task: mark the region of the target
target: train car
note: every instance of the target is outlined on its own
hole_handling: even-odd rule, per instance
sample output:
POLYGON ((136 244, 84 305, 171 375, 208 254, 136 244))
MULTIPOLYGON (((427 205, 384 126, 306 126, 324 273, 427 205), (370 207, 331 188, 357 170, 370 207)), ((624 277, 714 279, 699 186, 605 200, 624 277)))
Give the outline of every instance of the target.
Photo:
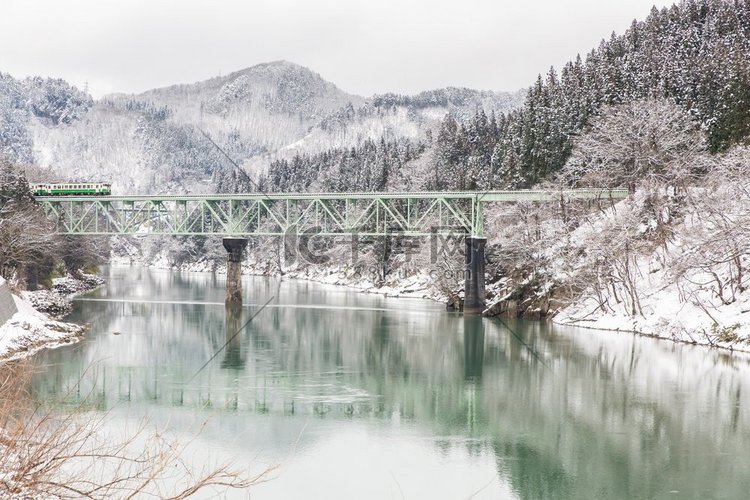
POLYGON ((83 183, 74 182, 70 183, 44 183, 30 184, 30 188, 33 195, 38 196, 70 196, 107 195, 111 195, 111 184, 107 183, 83 183))

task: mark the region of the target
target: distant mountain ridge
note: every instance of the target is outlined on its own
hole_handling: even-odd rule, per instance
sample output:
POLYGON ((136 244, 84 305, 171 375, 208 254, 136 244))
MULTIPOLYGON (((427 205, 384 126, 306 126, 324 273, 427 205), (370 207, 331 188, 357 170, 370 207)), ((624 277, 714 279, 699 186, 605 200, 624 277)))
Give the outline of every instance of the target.
POLYGON ((43 81, 17 80, 5 74, 0 79, 0 150, 19 161, 46 167, 59 179, 107 180, 115 184, 115 192, 208 191, 216 189, 246 189, 247 183, 236 185, 242 177, 202 135, 203 130, 242 164, 248 174, 256 177, 266 169, 271 160, 301 153, 315 154, 328 149, 354 147, 368 140, 424 139, 449 112, 458 118, 470 116, 478 110, 501 113, 521 106, 522 94, 451 88, 428 91, 412 96, 385 94, 367 98, 347 93, 308 68, 284 60, 261 64, 192 84, 180 84, 154 89, 138 94, 112 94, 95 101, 61 79, 45 91, 43 81), (49 93, 52 101, 77 103, 64 122, 54 122, 33 112, 30 103, 34 93, 43 97, 49 93))
POLYGON ((715 153, 748 141, 750 126, 750 0, 682 0, 668 8, 653 9, 643 21, 636 21, 621 35, 614 34, 584 56, 577 55, 559 69, 551 68, 523 92, 503 93, 453 88, 426 91, 411 97, 388 93, 367 98, 344 92, 309 69, 284 61, 267 63, 197 83, 172 86, 135 95, 116 95, 96 102, 62 80, 28 79, 21 81, 0 74, 0 150, 19 161, 50 167, 61 178, 109 180, 118 192, 183 192, 246 190, 255 181, 277 179, 276 189, 302 184, 316 190, 324 179, 325 185, 350 188, 336 181, 341 172, 370 174, 359 177, 364 186, 389 188, 414 185, 434 189, 512 189, 529 187, 561 170, 571 157, 575 142, 604 108, 649 99, 668 99, 680 106, 706 131, 708 149, 715 153), (204 135, 204 131, 243 166, 234 169, 204 135))
POLYGON ((233 129, 271 150, 281 147, 300 138, 308 129, 324 118, 347 104, 362 105, 366 99, 345 92, 307 68, 284 61, 261 64, 232 73, 228 75, 190 84, 184 84, 150 90, 141 94, 119 97, 150 102, 171 107, 174 121, 192 124, 217 133, 227 133, 233 129))

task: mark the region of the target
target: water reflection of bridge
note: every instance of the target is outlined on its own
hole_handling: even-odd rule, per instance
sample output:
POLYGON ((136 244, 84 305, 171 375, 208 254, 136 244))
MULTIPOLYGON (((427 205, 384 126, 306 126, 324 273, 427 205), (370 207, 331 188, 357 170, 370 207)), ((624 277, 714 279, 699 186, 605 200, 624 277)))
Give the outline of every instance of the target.
MULTIPOLYGON (((210 349, 224 346, 214 365, 196 377, 193 384, 185 384, 195 373, 195 369, 160 363, 145 365, 120 365, 103 360, 89 364, 86 357, 76 357, 64 363, 54 363, 35 388, 39 396, 55 400, 62 395, 64 404, 74 406, 79 404, 104 409, 120 402, 138 402, 199 408, 221 408, 239 411, 292 415, 299 412, 320 415, 386 415, 382 391, 393 384, 391 378, 408 379, 410 370, 402 364, 406 361, 391 345, 393 340, 388 333, 389 319, 381 319, 373 325, 372 346, 392 360, 388 373, 381 373, 383 380, 343 367, 345 356, 327 340, 323 341, 322 356, 301 358, 298 353, 286 360, 268 358, 269 351, 283 354, 285 350, 273 336, 264 333, 264 328, 250 325, 246 334, 240 331, 249 314, 247 310, 231 308, 225 310, 223 338, 209 338, 210 349)), ((451 345, 460 351, 463 343, 463 371, 467 384, 481 383, 484 348, 484 326, 481 318, 475 317, 465 319, 461 342, 456 338, 451 345)), ((270 324, 283 329, 285 312, 280 309, 269 311, 270 324)), ((151 316, 159 304, 132 304, 139 314, 151 316)), ((376 361, 369 357, 362 359, 372 369, 376 369, 376 361)), ((116 308, 130 308, 131 304, 114 303, 116 308)), ((320 309, 312 309, 307 316, 316 315, 320 309)), ((407 391, 422 392, 420 386, 407 391)), ((352 310, 349 315, 356 316, 358 311, 352 310)), ((309 322, 314 328, 317 320, 309 322)))

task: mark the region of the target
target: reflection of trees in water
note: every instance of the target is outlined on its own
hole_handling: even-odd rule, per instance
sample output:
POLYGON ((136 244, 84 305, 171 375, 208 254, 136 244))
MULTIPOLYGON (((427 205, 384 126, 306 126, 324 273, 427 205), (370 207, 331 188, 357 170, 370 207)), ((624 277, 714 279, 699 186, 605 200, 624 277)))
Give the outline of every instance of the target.
MULTIPOLYGON (((86 344, 50 352, 47 359, 60 361, 36 380, 39 396, 54 397, 74 388, 73 397, 96 393, 101 408, 125 397, 161 405, 205 406, 277 415, 307 414, 327 418, 399 419, 413 422, 440 436, 464 436, 470 440, 447 440, 441 446, 479 447, 496 454, 499 474, 507 477, 522 498, 659 496, 671 481, 695 491, 703 484, 729 497, 750 486, 745 478, 723 481, 731 457, 733 470, 750 470, 747 399, 749 380, 747 363, 722 354, 617 334, 572 333, 540 323, 508 323, 530 349, 495 321, 441 314, 394 310, 383 311, 268 308, 188 387, 181 385, 241 327, 243 315, 225 316, 223 307, 113 304, 92 303, 91 308, 105 311, 92 330, 105 332, 122 326, 123 336, 99 335, 86 344), (83 373, 82 368, 107 353, 113 356, 83 373), (726 459, 706 460, 721 453, 726 459), (545 368, 530 350, 544 359, 545 368)), ((341 304, 363 305, 342 294, 341 304)), ((310 295, 322 301, 312 285, 310 295)), ((282 297, 289 291, 274 289, 282 297)))
POLYGON ((519 498, 539 499, 603 498, 598 495, 590 496, 582 495, 581 491, 575 491, 573 475, 557 457, 548 455, 521 442, 496 442, 491 445, 497 459, 498 470, 501 476, 508 478, 519 498))
MULTIPOLYGON (((539 325, 535 341, 529 338, 527 328, 517 330, 542 353, 551 370, 531 369, 530 363, 516 363, 505 379, 485 375, 482 406, 489 421, 504 431, 495 435, 495 447, 498 451, 498 470, 507 469, 520 496, 528 498, 566 498, 572 495, 546 493, 539 478, 546 478, 549 488, 572 492, 578 498, 649 498, 666 495, 671 490, 686 492, 709 492, 708 496, 735 496, 750 484, 744 476, 738 480, 727 473, 740 463, 743 470, 750 465, 750 457, 742 451, 750 442, 750 433, 737 433, 732 421, 736 417, 749 423, 747 404, 739 405, 738 392, 749 385, 747 362, 742 369, 725 369, 714 352, 621 334, 598 335, 585 331, 566 332, 563 328, 545 332, 546 325, 539 325), (526 454, 532 462, 524 462, 519 445, 547 458, 537 459, 534 454, 526 454), (499 408, 489 395, 503 393, 507 404, 499 408), (559 465, 564 476, 552 470, 533 471, 534 463, 546 470, 552 463, 559 465)), ((486 359, 485 366, 494 365, 492 352, 486 359)))

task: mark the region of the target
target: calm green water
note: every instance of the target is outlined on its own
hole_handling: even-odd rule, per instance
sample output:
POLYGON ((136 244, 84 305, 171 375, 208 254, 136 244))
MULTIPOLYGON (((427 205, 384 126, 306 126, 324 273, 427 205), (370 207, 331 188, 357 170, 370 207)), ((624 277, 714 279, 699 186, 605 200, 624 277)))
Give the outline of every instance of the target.
POLYGON ((178 433, 208 420, 189 457, 197 464, 230 458, 256 471, 268 464, 280 464, 274 480, 252 490, 252 498, 410 498, 616 498, 748 498, 750 491, 750 365, 746 357, 623 334, 557 327, 542 323, 466 319, 428 301, 371 296, 305 282, 246 277, 245 296, 251 304, 239 315, 227 318, 223 305, 223 277, 132 268, 107 269, 108 286, 77 300, 72 320, 91 323, 91 330, 83 342, 41 354, 38 358, 49 366, 35 379, 34 392, 41 399, 74 403, 84 398, 94 411, 110 411, 112 420, 129 421, 144 417, 178 433), (275 300, 188 384, 189 380, 267 298, 275 300))

